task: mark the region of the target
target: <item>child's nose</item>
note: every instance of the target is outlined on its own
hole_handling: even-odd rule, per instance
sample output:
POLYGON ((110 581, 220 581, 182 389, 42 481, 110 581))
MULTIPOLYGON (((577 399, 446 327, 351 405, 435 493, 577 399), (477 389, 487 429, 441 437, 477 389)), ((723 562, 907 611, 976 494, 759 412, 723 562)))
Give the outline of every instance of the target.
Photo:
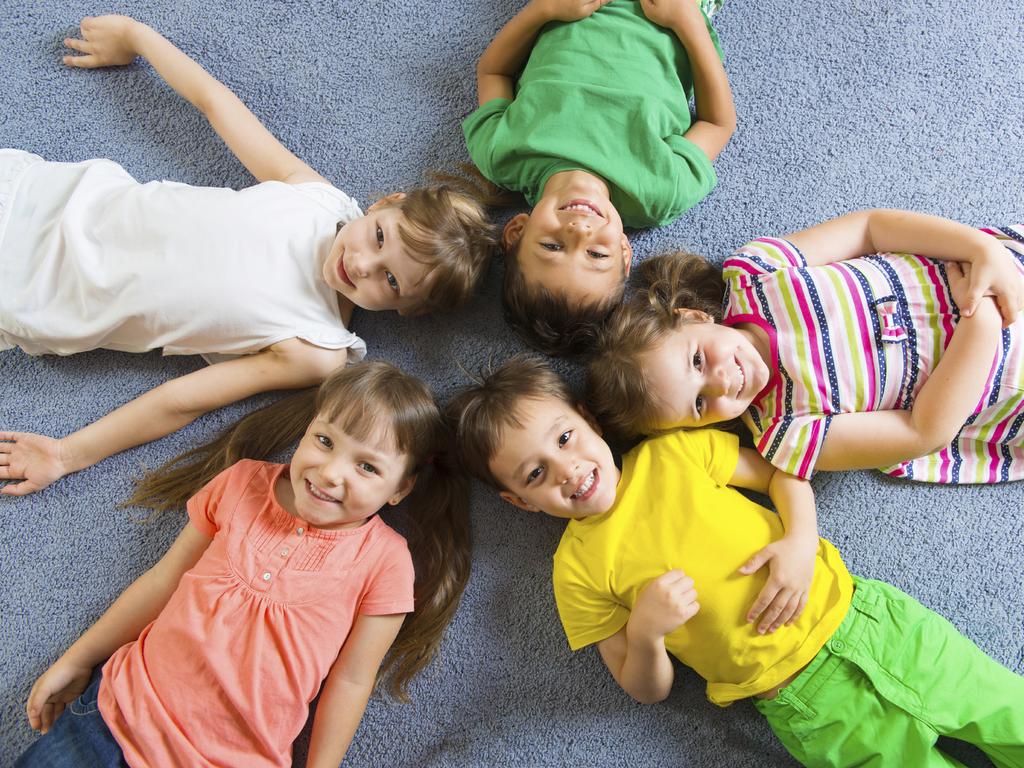
POLYGON ((320 473, 325 483, 329 484, 331 488, 337 489, 345 487, 345 470, 343 465, 339 462, 330 462, 322 467, 320 473))

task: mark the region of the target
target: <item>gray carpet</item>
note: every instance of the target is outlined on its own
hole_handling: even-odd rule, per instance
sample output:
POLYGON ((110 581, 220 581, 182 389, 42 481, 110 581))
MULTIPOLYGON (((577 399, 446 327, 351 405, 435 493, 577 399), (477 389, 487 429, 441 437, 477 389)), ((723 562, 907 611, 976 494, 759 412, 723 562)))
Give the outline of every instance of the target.
MULTIPOLYGON (((729 1, 717 19, 741 127, 716 164, 722 182, 711 197, 673 226, 635 238, 639 258, 680 245, 720 258, 753 236, 786 232, 858 206, 895 206, 929 211, 980 225, 1023 220, 1021 170, 1024 165, 1024 32, 1019 0, 967 3, 956 0, 823 0, 813 3, 729 1)), ((549 562, 561 529, 557 521, 519 513, 478 486, 474 489, 474 575, 439 661, 414 685, 414 704, 405 706, 374 696, 348 756, 351 766, 785 766, 793 764, 749 703, 719 710, 704 700, 702 682, 681 667, 672 696, 660 706, 642 707, 620 692, 593 651, 570 654, 558 624, 549 583, 549 562)), ((400 3, 293 0, 148 0, 114 5, 152 23, 232 87, 287 145, 360 201, 416 183, 424 169, 449 166, 466 157, 457 123, 474 105, 474 59, 519 4, 513 0, 406 0, 400 3)), ((254 404, 248 403, 204 417, 179 434, 109 459, 32 497, 0 500, 0 765, 6 765, 34 739, 22 711, 32 682, 170 542, 183 522, 176 515, 145 523, 140 512, 117 509, 139 472, 206 438, 254 404)), ((946 616, 999 662, 1024 673, 1024 485, 950 488, 917 486, 866 473, 816 477, 822 533, 838 545, 853 572, 891 581, 946 616)), ((111 156, 139 178, 242 187, 253 181, 197 114, 141 64, 115 71, 71 71, 60 66, 61 42, 82 15, 106 10, 81 0, 3 1, 0 14, 0 142, 61 161, 111 156)), ((197 368, 199 359, 94 352, 71 358, 31 358, 13 351, 0 354, 0 428, 64 435, 164 380, 197 368)), ((441 318, 409 319, 357 311, 355 323, 374 356, 391 360, 428 379, 445 398, 463 379, 456 362, 471 368, 519 349, 502 325, 496 292, 502 267, 496 264, 481 295, 462 311, 441 318)))

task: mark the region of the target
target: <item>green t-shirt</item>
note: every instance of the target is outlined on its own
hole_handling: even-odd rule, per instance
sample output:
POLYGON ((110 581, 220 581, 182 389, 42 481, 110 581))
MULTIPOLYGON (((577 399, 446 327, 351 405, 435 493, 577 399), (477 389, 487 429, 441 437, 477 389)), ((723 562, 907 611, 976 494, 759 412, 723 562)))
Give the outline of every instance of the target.
MULTIPOLYGON (((666 225, 705 197, 717 181, 708 155, 683 136, 691 124, 692 78, 687 53, 674 33, 649 21, 636 0, 614 0, 589 17, 573 23, 553 22, 542 30, 517 83, 515 99, 492 99, 468 116, 462 126, 471 158, 485 176, 500 186, 522 192, 533 206, 550 176, 559 171, 581 169, 597 174, 610 185, 611 199, 627 227, 666 225)), ((719 40, 706 19, 716 49, 719 40)))

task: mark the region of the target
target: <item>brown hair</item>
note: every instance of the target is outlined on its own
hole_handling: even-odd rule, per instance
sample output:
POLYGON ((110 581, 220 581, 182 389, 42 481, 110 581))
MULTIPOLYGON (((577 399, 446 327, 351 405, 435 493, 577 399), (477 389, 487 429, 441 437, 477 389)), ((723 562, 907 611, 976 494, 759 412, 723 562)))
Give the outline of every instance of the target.
POLYGON ((567 382, 550 368, 548 364, 536 355, 522 353, 512 357, 499 367, 482 374, 477 382, 460 390, 446 408, 446 414, 456 441, 456 451, 460 464, 469 474, 499 490, 506 490, 490 469, 490 462, 499 449, 503 435, 509 427, 522 427, 519 417, 521 401, 555 398, 575 408, 576 401, 567 382))
POLYGON ((412 189, 400 200, 390 204, 399 209, 404 216, 397 226, 403 245, 414 260, 428 267, 427 281, 429 288, 412 308, 414 314, 423 314, 458 307, 469 298, 485 274, 492 257, 499 249, 498 228, 489 219, 486 209, 490 199, 488 191, 477 186, 473 181, 452 175, 445 175, 445 183, 412 189))
POLYGON ((721 319, 724 287, 720 268, 695 254, 677 252, 656 257, 642 263, 636 271, 640 288, 631 300, 614 312, 599 337, 596 351, 587 368, 587 402, 601 423, 616 436, 628 439, 648 431, 655 425, 658 409, 657 397, 648 388, 642 361, 643 355, 658 344, 668 333, 689 321, 674 310, 683 307, 703 311, 717 321, 721 319))
POLYGON ((381 427, 398 451, 409 456, 408 475, 418 475, 409 502, 411 531, 408 540, 416 567, 415 610, 406 619, 381 668, 380 676, 387 679, 392 695, 406 701, 408 683, 436 656, 444 631, 456 610, 470 571, 470 532, 468 488, 465 476, 454 469, 448 455, 451 439, 434 397, 425 383, 385 362, 363 362, 336 370, 318 390, 304 390, 246 416, 211 442, 176 458, 142 478, 128 504, 163 510, 178 508, 219 472, 243 458, 266 459, 298 441, 316 414, 322 414, 356 439, 363 439, 381 427))
POLYGON ((625 287, 625 270, 621 285, 602 299, 588 304, 573 304, 565 293, 553 291, 542 285, 529 285, 518 266, 518 245, 505 253, 505 269, 502 293, 502 301, 506 321, 527 344, 545 354, 553 356, 578 355, 592 350, 596 343, 599 332, 614 309, 621 304, 625 287))

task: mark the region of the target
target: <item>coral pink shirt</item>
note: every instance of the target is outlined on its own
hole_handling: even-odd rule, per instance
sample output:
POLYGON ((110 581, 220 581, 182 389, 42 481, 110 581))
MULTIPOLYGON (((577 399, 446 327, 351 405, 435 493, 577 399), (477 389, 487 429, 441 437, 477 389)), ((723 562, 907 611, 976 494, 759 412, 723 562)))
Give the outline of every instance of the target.
POLYGON ((276 480, 288 466, 243 460, 221 473, 187 503, 190 521, 213 540, 197 564, 184 575, 165 608, 137 639, 116 651, 104 667, 99 697, 100 711, 130 766, 245 766, 251 768, 291 765, 291 745, 308 718, 308 707, 336 659, 358 613, 379 615, 412 611, 414 570, 405 540, 376 515, 359 528, 334 531, 312 530, 277 504, 273 491, 276 480))

